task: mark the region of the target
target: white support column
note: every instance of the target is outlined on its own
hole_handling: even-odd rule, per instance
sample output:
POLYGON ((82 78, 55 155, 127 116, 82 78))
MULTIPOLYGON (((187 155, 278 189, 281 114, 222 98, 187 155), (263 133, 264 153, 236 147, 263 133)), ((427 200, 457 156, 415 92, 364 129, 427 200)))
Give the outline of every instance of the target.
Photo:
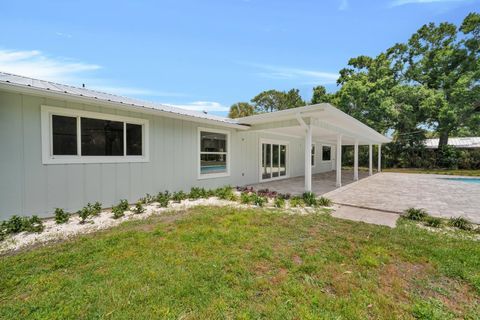
POLYGON ((381 172, 381 144, 378 144, 378 172, 381 172))
POLYGON ((354 149, 354 181, 358 181, 358 140, 355 140, 354 149))
POLYGON ((337 187, 341 187, 342 183, 341 180, 342 160, 342 135, 338 134, 340 135, 337 135, 336 156, 336 185, 337 187))
POLYGON ((311 159, 312 137, 312 132, 311 125, 308 125, 306 129, 305 140, 305 190, 306 192, 310 192, 312 188, 311 189, 312 170, 311 159))
POLYGON ((372 144, 369 144, 369 175, 370 177, 373 173, 372 164, 372 144))

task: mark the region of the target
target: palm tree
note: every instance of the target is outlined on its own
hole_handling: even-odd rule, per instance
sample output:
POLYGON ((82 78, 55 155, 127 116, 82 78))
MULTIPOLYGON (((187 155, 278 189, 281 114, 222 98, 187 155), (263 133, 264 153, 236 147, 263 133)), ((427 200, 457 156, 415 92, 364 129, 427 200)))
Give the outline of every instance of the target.
POLYGON ((237 118, 249 116, 254 114, 254 108, 251 104, 244 102, 240 102, 232 105, 229 112, 228 117, 234 119, 232 118, 237 118))

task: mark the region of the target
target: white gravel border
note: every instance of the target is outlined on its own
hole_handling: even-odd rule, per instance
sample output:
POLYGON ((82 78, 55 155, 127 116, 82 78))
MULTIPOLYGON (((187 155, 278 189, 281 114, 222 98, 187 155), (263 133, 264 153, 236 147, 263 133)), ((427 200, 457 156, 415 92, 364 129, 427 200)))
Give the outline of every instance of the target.
MULTIPOLYGON (((166 212, 174 212, 183 210, 198 206, 229 206, 237 208, 255 208, 258 206, 241 204, 234 201, 221 200, 216 197, 212 197, 207 199, 189 200, 184 200, 179 203, 170 201, 168 208, 162 208, 155 202, 148 205, 144 205, 145 211, 140 214, 136 214, 131 211, 126 211, 125 216, 118 219, 114 219, 111 210, 104 210, 97 216, 89 218, 86 223, 81 224, 79 216, 74 213, 66 224, 56 224, 54 218, 43 219, 44 229, 42 233, 33 233, 23 232, 12 235, 7 235, 5 240, 0 243, 0 254, 16 251, 34 245, 42 245, 54 241, 69 239, 77 235, 91 233, 96 231, 110 228, 118 225, 125 221, 142 220, 154 215, 161 215, 166 212)), ((317 208, 304 207, 290 208, 281 209, 296 214, 307 214, 317 212, 317 208)), ((273 201, 269 198, 269 203, 264 206, 265 209, 278 209, 273 207, 273 201)))

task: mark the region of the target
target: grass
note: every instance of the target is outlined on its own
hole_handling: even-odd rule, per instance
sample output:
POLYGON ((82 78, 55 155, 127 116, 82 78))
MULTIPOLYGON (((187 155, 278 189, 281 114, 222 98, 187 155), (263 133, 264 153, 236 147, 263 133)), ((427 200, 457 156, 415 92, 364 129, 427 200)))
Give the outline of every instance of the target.
POLYGON ((364 319, 421 318, 425 319, 478 318, 480 309, 480 244, 472 240, 451 238, 416 227, 412 221, 401 219, 395 229, 336 219, 327 214, 293 215, 274 210, 198 207, 182 213, 129 222, 105 231, 79 237, 73 240, 0 258, 0 319, 92 319, 142 319, 155 318, 178 319, 258 318, 279 319, 364 319))
POLYGON ((466 170, 444 169, 427 169, 407 168, 386 168, 381 171, 388 172, 411 173, 434 174, 450 175, 469 176, 480 176, 480 170, 466 170))

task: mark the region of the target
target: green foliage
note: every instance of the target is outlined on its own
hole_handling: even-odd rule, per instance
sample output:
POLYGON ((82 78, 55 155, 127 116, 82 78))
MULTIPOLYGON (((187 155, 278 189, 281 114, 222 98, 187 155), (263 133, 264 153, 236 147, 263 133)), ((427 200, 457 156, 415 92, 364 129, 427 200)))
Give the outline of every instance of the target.
POLYGON ((215 190, 215 194, 219 199, 232 201, 236 201, 238 200, 237 197, 234 192, 233 188, 230 186, 226 186, 218 188, 215 190))
POLYGON ((175 202, 179 203, 184 200, 188 198, 188 195, 184 192, 180 190, 180 191, 173 192, 172 196, 171 194, 171 199, 175 202))
POLYGON ((451 217, 449 221, 449 225, 456 228, 463 230, 467 230, 468 231, 473 229, 473 227, 470 221, 467 219, 463 217, 451 217))
POLYGON ((333 203, 332 202, 330 199, 322 196, 323 197, 318 198, 317 201, 317 205, 320 206, 327 207, 331 207, 333 203))
POLYGON ((118 219, 124 216, 125 214, 125 210, 119 205, 112 207, 113 218, 116 219, 118 219))
POLYGON ((34 232, 39 233, 43 231, 44 230, 44 226, 42 221, 38 216, 34 215, 33 214, 30 218, 26 217, 25 218, 24 227, 26 232, 34 232))
POLYGON ((292 89, 287 92, 275 90, 268 90, 260 93, 251 100, 255 107, 255 111, 259 113, 271 112, 288 109, 304 106, 305 104, 299 93, 299 89, 292 89))
POLYGON ((169 201, 171 197, 170 193, 167 191, 166 191, 162 193, 161 192, 156 195, 155 201, 158 202, 160 207, 168 207, 169 201))
POLYGON ((153 196, 147 193, 145 196, 146 197, 141 198, 140 200, 143 204, 147 205, 152 203, 152 202, 156 201, 156 198, 153 196))
MULTIPOLYGON (((99 202, 95 202, 95 204, 87 203, 87 205, 77 212, 79 216, 81 219, 80 223, 82 224, 86 222, 86 220, 90 217, 98 216, 100 213, 102 208, 102 204, 99 202)), ((128 202, 127 204, 127 209, 128 207, 128 202)))
POLYGON ((246 102, 240 102, 233 104, 230 108, 228 116, 230 118, 237 118, 249 116, 253 115, 255 112, 255 107, 250 104, 246 102))
POLYGON ((311 192, 304 192, 302 196, 304 202, 306 206, 313 207, 317 206, 317 201, 315 193, 311 192))
POLYGON ((453 319, 455 318, 451 312, 443 305, 441 301, 433 298, 428 299, 416 301, 413 307, 412 311, 415 319, 426 320, 442 320, 453 319))
POLYGON ((122 210, 125 211, 129 210, 129 205, 127 200, 126 199, 122 199, 117 206, 122 210))
POLYGON ((7 234, 16 234, 24 231, 29 232, 36 232, 38 233, 43 231, 44 227, 43 223, 39 217, 35 215, 22 217, 16 216, 18 215, 13 215, 9 220, 3 221, 0 228, 0 232, 3 236, 3 237, 7 234))
POLYGON ((78 211, 77 212, 80 218, 81 219, 80 224, 84 224, 91 215, 91 209, 87 206, 85 207, 84 207, 78 211))
POLYGON ((290 200, 289 202, 291 207, 303 207, 305 204, 303 198, 299 196, 293 196, 290 200))
POLYGON ((425 220, 428 215, 426 211, 424 209, 418 208, 410 208, 406 209, 403 215, 405 218, 410 220, 417 221, 421 221, 425 220))
POLYGON ((282 197, 276 197, 274 201, 274 203, 275 207, 280 208, 284 208, 286 203, 286 200, 282 197))
POLYGON ((91 207, 91 215, 94 216, 98 216, 101 212, 102 208, 102 204, 101 203, 97 201, 91 207))
POLYGON ((425 219, 425 224, 428 226, 436 228, 440 228, 442 225, 442 219, 440 218, 429 216, 428 215, 425 219))
POLYGON ((133 210, 134 213, 136 214, 140 214, 145 212, 145 207, 144 209, 143 203, 142 201, 138 201, 135 205, 134 209, 133 210))
POLYGON ((55 222, 58 224, 63 224, 69 221, 70 217, 70 213, 66 212, 62 209, 60 208, 56 208, 54 213, 55 215, 55 222))
POLYGON ((242 192, 240 196, 240 202, 243 204, 249 204, 253 203, 253 197, 254 193, 246 192, 242 192))
POLYGON ((12 234, 18 233, 24 231, 24 219, 22 219, 22 217, 15 215, 13 215, 5 224, 5 229, 7 233, 12 234))
POLYGON ((208 196, 208 192, 206 189, 198 187, 192 187, 189 194, 188 198, 192 200, 194 200, 202 198, 207 198, 208 196))

